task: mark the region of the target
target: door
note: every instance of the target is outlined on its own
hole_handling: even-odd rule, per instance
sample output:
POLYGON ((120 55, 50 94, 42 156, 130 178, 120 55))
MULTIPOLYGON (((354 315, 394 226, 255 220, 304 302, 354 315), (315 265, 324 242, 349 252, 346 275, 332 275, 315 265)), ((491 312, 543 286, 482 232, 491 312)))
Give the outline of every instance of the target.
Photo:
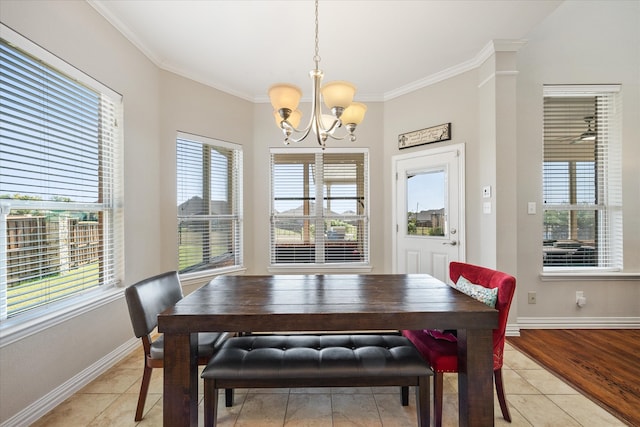
POLYGON ((464 261, 465 253, 464 228, 464 144, 458 144, 439 148, 426 150, 422 152, 395 156, 393 162, 394 189, 395 193, 393 199, 395 204, 393 208, 395 232, 393 251, 394 260, 393 269, 395 273, 427 273, 445 282, 448 282, 448 266, 450 261, 464 261))

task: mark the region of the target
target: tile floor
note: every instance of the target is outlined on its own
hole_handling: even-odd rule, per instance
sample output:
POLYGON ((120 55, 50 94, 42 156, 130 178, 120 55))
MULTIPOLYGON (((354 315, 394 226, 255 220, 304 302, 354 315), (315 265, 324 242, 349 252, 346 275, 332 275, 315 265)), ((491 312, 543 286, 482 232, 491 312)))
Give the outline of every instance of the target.
MULTIPOLYGON (((415 401, 411 398, 409 407, 400 406, 399 388, 360 388, 318 389, 274 389, 236 390, 234 407, 226 409, 222 402, 218 425, 223 427, 232 426, 333 426, 400 426, 416 426, 415 401)), ((506 344, 505 351, 504 382, 512 418, 511 425, 503 419, 496 397, 495 402, 496 426, 600 426, 625 426, 620 421, 518 351, 506 344)), ((33 425, 50 427, 113 426, 162 426, 162 369, 154 370, 143 421, 137 423, 133 421, 142 371, 142 351, 134 351, 111 369, 61 404, 33 425)), ((457 379, 455 374, 446 374, 445 379, 443 426, 457 426, 457 379)), ((202 400, 201 402, 199 420, 203 424, 202 400)), ((224 400, 224 393, 220 393, 220 398, 224 400)))

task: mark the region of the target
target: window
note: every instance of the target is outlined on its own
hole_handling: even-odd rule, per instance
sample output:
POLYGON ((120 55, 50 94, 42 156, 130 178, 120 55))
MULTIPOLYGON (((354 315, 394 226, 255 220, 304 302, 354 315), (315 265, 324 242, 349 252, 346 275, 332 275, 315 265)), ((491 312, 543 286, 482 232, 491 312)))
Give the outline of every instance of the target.
POLYGON ((241 146, 234 144, 188 134, 179 134, 177 140, 177 195, 178 217, 178 269, 181 274, 242 266, 242 153, 241 146))
POLYGON ((2 33, 12 40, 0 40, 0 201, 0 319, 4 319, 120 281, 122 268, 121 143, 119 124, 121 115, 121 97, 71 66, 8 30, 2 33))
POLYGON ((543 240, 543 264, 545 269, 562 268, 622 269, 622 203, 621 180, 621 138, 620 128, 621 104, 618 86, 544 86, 544 151, 543 174, 544 217, 543 240))
POLYGON ((406 180, 407 204, 406 208, 407 214, 407 235, 412 236, 431 236, 444 237, 447 226, 447 205, 445 195, 447 191, 447 168, 441 167, 433 170, 407 173, 406 180), (425 202, 431 203, 433 206, 425 206, 430 209, 427 209, 423 206, 421 211, 419 200, 425 202))
POLYGON ((273 149, 271 155, 271 265, 328 264, 369 264, 368 198, 368 155, 366 151, 342 151, 337 149, 284 151, 273 149))

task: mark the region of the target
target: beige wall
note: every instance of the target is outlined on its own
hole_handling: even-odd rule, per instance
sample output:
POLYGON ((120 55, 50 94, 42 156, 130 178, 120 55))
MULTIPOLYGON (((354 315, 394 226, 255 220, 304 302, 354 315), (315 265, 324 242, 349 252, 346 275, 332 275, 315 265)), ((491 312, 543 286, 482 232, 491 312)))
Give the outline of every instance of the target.
POLYGON ((465 144, 466 170, 466 217, 467 261, 480 263, 482 254, 482 234, 484 230, 482 212, 481 186, 491 184, 487 177, 482 175, 486 169, 478 160, 483 154, 478 128, 478 105, 479 101, 477 71, 470 71, 444 81, 388 101, 384 105, 384 185, 386 202, 384 208, 385 259, 385 272, 391 272, 393 256, 391 252, 394 229, 392 222, 392 187, 394 180, 392 176, 392 158, 396 155, 423 152, 429 148, 461 143, 465 144), (398 135, 448 122, 452 122, 452 138, 450 141, 398 150, 398 135))
MULTIPOLYGON (((72 1, 24 1, 2 0, 0 7, 0 18, 3 23, 123 95, 124 109, 125 163, 124 178, 127 186, 125 196, 125 285, 159 272, 163 267, 158 260, 163 259, 160 217, 144 214, 158 210, 160 193, 158 164, 161 155, 158 150, 159 132, 159 70, 91 7, 86 2, 72 1)), ((73 378, 121 346, 133 336, 125 301, 121 298, 113 302, 13 343, 0 347, 0 422, 3 422, 59 386, 73 386, 73 378)))
MULTIPOLYGON (((256 104, 255 109, 253 163, 246 163, 253 175, 254 191, 246 197, 245 210, 254 212, 253 222, 254 238, 253 246, 246 246, 247 264, 253 274, 268 274, 269 260, 269 244, 270 174, 269 153, 271 148, 284 148, 282 131, 275 125, 271 104, 256 104)), ((370 228, 371 232, 370 243, 370 252, 372 272, 381 273, 385 271, 385 260, 384 233, 379 231, 386 227, 382 216, 374 214, 384 210, 385 198, 382 189, 385 185, 383 174, 375 172, 383 169, 383 103, 368 102, 365 120, 357 129, 357 143, 352 143, 347 140, 327 143, 332 147, 348 147, 367 148, 369 152, 370 180, 370 228)), ((293 150, 300 148, 314 148, 319 146, 310 135, 303 143, 292 143, 289 147, 293 150)), ((308 121, 310 105, 300 105, 303 116, 301 123, 308 121)), ((303 88, 303 94, 310 96, 311 82, 308 88, 303 88)))
POLYGON ((518 284, 517 303, 520 326, 551 324, 592 324, 605 326, 633 321, 637 327, 640 316, 640 214, 640 143, 640 2, 634 1, 612 2, 595 1, 591 2, 565 2, 528 36, 528 42, 518 54, 517 175, 513 178, 517 181, 518 237, 518 284), (627 280, 603 278, 557 281, 541 281, 542 262, 539 250, 542 238, 541 212, 542 202, 541 175, 542 143, 542 89, 544 84, 621 84, 623 103, 623 137, 624 257, 624 272, 637 274, 627 280), (584 308, 577 308, 574 293, 579 290, 584 291, 588 301, 584 308), (538 215, 527 215, 526 205, 530 200, 538 203, 538 215), (537 291, 537 305, 527 304, 527 291, 537 291))
POLYGON ((151 207, 157 209, 159 193, 158 180, 160 171, 157 167, 159 159, 158 143, 159 137, 159 70, 91 7, 84 2, 66 1, 23 2, 18 0, 1 0, 0 17, 4 24, 122 95, 124 106, 124 134, 125 138, 124 157, 125 166, 124 177, 127 187, 125 195, 125 245, 127 250, 126 265, 127 278, 132 281, 141 279, 158 268, 158 260, 162 245, 158 235, 159 219, 154 215, 140 215, 151 207))
MULTIPOLYGON (((369 147, 371 174, 371 259, 374 273, 391 272, 392 206, 391 158, 398 153, 397 134, 452 121, 453 140, 440 144, 466 144, 466 210, 467 262, 516 265, 518 285, 513 321, 527 325, 551 323, 591 322, 604 325, 627 321, 639 323, 640 311, 640 183, 637 170, 640 158, 640 7, 638 2, 567 2, 528 36, 528 43, 517 53, 515 100, 517 109, 515 123, 500 123, 512 98, 510 82, 483 82, 490 69, 500 70, 503 65, 501 56, 490 59, 495 62, 383 103, 369 102, 366 120, 359 129, 357 147, 369 147), (535 200, 541 208, 541 175, 542 85, 546 83, 621 83, 623 87, 624 129, 625 273, 637 273, 633 280, 595 280, 543 282, 540 278, 541 215, 526 215, 526 202, 535 200), (495 218, 483 215, 481 191, 484 184, 496 187, 500 205, 495 218), (584 290, 589 301, 581 311, 574 306, 575 290, 584 290), (538 292, 538 304, 529 306, 525 299, 529 290, 538 292), (501 232, 501 217, 511 221, 507 233, 501 232), (515 165, 508 162, 515 156, 515 165)), ((124 95, 125 179, 125 285, 175 266, 175 131, 190 132, 241 144, 245 149, 245 263, 249 274, 268 272, 269 147, 282 147, 282 137, 273 120, 269 104, 253 104, 158 69, 85 2, 1 0, 0 15, 2 22, 124 95)), ((124 301, 119 300, 9 345, 0 345, 0 424, 55 389, 78 378, 81 373, 123 345, 133 337, 124 301)), ((403 150, 401 154, 429 149, 425 146, 403 150)))
MULTIPOLYGON (((160 154, 157 168, 160 172, 160 207, 162 246, 162 265, 175 269, 177 264, 176 199, 176 137, 178 131, 234 143, 242 145, 245 164, 250 164, 253 158, 252 141, 253 137, 252 128, 254 110, 252 103, 212 88, 168 72, 162 71, 159 78, 160 106, 159 110, 160 134, 157 144, 160 154)), ((251 198, 253 186, 251 168, 245 168, 244 183, 245 206, 250 208, 245 210, 244 225, 245 244, 249 247, 253 246, 253 233, 252 220, 254 213, 251 207, 251 198)), ((245 261, 251 263, 251 257, 245 256, 245 261)), ((204 279, 195 282, 202 284, 204 279)))
MULTIPOLYGON (((515 58, 502 52, 492 56, 479 68, 389 101, 385 102, 385 175, 389 176, 391 157, 399 153, 395 141, 398 134, 451 121, 453 130, 450 144, 463 142, 466 146, 466 211, 467 261, 497 267, 518 275, 518 287, 510 318, 511 327, 588 326, 597 327, 638 325, 640 313, 640 189, 637 166, 640 162, 640 108, 640 3, 636 2, 567 2, 531 33, 515 58), (541 280, 542 210, 541 170, 542 148, 542 84, 576 84, 621 83, 623 88, 623 178, 625 247, 624 271, 623 275, 558 281, 541 280), (481 187, 491 185, 496 195, 490 216, 482 213, 481 187), (588 305, 580 310, 575 304, 575 293, 583 290, 588 299, 588 305), (527 215, 528 201, 537 202, 538 215, 527 215), (527 304, 528 291, 537 292, 537 305, 527 304)), ((392 229, 387 231, 387 268, 390 269, 392 229)), ((429 150, 430 146, 420 146, 402 152, 429 150)), ((391 181, 389 177, 385 198, 390 201, 391 181)), ((391 216, 389 203, 384 215, 391 216)))

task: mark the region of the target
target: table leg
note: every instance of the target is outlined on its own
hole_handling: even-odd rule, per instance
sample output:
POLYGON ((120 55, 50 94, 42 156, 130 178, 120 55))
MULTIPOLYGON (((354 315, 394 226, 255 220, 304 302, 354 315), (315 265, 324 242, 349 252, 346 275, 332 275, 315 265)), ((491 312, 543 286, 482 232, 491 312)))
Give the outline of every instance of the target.
POLYGON ((178 334, 164 333, 164 377, 163 400, 163 426, 168 427, 198 427, 198 395, 197 334, 178 334))
POLYGON ((492 330, 478 329, 469 329, 465 330, 457 330, 459 371, 458 376, 459 398, 459 423, 460 427, 484 426, 494 426, 493 377, 493 348, 492 330))

